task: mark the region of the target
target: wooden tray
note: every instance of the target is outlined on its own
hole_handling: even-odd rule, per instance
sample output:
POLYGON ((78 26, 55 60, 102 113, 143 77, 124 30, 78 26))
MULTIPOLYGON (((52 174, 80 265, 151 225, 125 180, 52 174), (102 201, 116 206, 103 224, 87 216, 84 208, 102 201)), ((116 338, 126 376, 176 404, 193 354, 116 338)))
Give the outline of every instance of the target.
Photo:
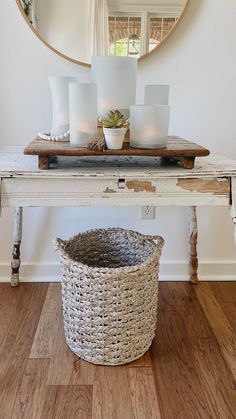
POLYGON ((60 156, 115 156, 123 155, 128 156, 141 156, 160 157, 172 160, 178 160, 182 168, 188 169, 192 169, 194 166, 195 157, 200 157, 209 155, 211 153, 207 149, 190 141, 185 140, 179 137, 171 136, 168 139, 168 144, 166 148, 158 149, 131 148, 129 142, 129 133, 126 137, 122 150, 105 150, 101 152, 85 149, 87 148, 78 148, 71 146, 69 142, 59 142, 47 141, 37 138, 30 143, 24 150, 24 154, 31 155, 38 155, 38 165, 39 169, 50 169, 50 163, 55 162, 55 157, 60 156))

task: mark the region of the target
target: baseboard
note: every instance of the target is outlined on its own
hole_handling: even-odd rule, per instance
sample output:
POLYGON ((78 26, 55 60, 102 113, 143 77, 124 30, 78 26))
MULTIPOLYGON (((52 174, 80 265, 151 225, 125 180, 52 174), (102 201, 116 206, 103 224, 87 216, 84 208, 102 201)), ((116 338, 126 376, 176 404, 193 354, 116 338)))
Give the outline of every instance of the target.
MULTIPOLYGON (((200 281, 236 281, 236 261, 206 261, 200 263, 198 272, 200 281)), ((55 263, 49 264, 23 264, 21 265, 20 278, 21 282, 60 282, 60 265, 55 263)), ((189 281, 189 266, 187 262, 164 261, 161 263, 160 276, 160 281, 189 281)), ((2 263, 0 266, 0 282, 9 282, 10 278, 10 265, 6 263, 2 263)))
MULTIPOLYGON (((236 261, 205 261, 200 263, 199 262, 198 273, 198 277, 200 281, 236 281, 236 261)), ((166 262, 166 261, 161 264, 160 273, 160 281, 189 281, 189 264, 186 262, 178 262, 174 261, 166 262)))

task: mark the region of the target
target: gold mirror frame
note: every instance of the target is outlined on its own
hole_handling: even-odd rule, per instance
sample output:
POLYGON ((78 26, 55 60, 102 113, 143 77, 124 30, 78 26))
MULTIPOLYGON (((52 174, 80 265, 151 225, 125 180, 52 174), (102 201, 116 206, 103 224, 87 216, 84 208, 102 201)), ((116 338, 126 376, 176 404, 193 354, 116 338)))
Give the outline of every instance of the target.
MULTIPOLYGON (((52 51, 56 53, 56 54, 70 62, 86 67, 91 67, 91 64, 86 63, 72 58, 62 53, 47 42, 34 27, 33 27, 25 13, 22 6, 20 2, 20 0, 16 0, 16 3, 20 11, 20 12, 27 24, 30 28, 40 40, 43 43, 52 51)), ((176 23, 175 24, 168 34, 154 49, 138 58, 138 61, 141 61, 146 58, 150 56, 166 42, 170 37, 171 36, 182 19, 184 14, 185 13, 190 2, 190 0, 186 0, 186 3, 184 8, 176 23)))

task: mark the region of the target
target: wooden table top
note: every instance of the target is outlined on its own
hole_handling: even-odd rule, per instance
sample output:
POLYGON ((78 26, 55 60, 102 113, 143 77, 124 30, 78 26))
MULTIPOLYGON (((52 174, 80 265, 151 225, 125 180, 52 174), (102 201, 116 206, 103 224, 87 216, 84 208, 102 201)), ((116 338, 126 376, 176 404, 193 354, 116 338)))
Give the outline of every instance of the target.
POLYGON ((130 147, 129 140, 127 136, 122 149, 118 150, 105 150, 101 152, 87 149, 88 148, 80 148, 72 146, 69 142, 63 142, 47 141, 37 138, 32 141, 24 150, 24 153, 28 155, 48 156, 122 156, 142 156, 165 157, 169 158, 180 157, 200 157, 209 155, 209 150, 193 142, 174 136, 170 136, 168 139, 168 143, 166 148, 152 149, 136 148, 130 147))

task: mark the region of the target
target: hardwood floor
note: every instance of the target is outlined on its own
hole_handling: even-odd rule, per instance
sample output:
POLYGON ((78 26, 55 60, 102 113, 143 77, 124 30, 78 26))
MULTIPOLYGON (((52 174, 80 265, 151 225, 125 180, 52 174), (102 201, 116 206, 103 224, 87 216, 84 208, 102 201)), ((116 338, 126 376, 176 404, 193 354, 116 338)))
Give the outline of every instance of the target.
POLYGON ((187 283, 160 283, 158 322, 156 337, 149 351, 140 359, 128 365, 113 367, 95 366, 79 359, 70 351, 64 340, 61 307, 60 286, 56 284, 22 284, 14 290, 7 284, 0 284, 0 419, 178 419, 236 419, 236 283, 200 283, 197 287, 187 283))

